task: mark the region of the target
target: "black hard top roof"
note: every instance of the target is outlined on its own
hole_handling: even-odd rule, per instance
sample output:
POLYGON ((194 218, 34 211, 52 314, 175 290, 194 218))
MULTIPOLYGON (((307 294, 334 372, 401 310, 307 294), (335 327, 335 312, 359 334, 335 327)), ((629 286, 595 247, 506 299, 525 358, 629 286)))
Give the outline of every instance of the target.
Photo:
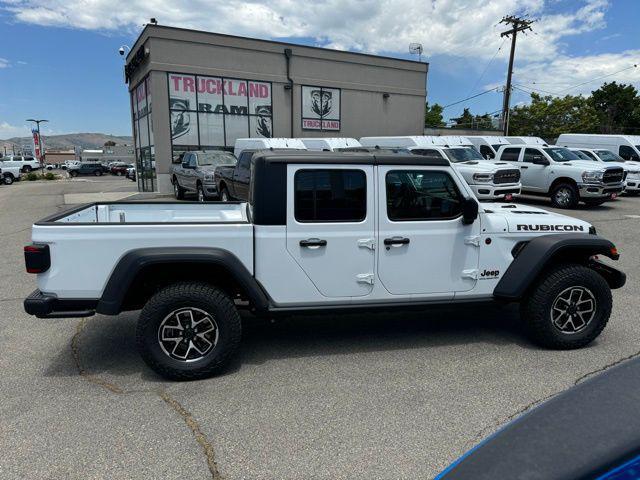
POLYGON ((264 162, 268 164, 284 163, 289 164, 351 164, 374 165, 411 165, 434 166, 450 166, 450 162, 446 159, 442 158, 435 159, 403 152, 397 153, 382 150, 378 153, 370 152, 330 152, 320 151, 286 150, 282 149, 277 151, 264 150, 256 151, 253 157, 253 162, 264 162))

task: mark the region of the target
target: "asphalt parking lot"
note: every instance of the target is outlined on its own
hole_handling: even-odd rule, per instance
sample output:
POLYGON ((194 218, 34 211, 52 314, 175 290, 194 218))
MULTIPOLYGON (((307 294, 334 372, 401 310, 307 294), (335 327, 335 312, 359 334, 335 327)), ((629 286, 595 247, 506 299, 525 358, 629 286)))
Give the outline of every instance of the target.
MULTIPOLYGON (((134 342, 136 313, 114 317, 96 316, 85 319, 38 320, 23 313, 22 301, 35 287, 35 279, 24 272, 22 246, 29 242, 31 224, 85 194, 134 192, 135 184, 123 178, 106 177, 52 182, 20 182, 8 187, 0 186, 0 226, 3 270, 0 280, 0 353, 0 478, 76 478, 375 479, 430 478, 466 450, 514 416, 591 375, 639 352, 640 198, 625 197, 593 209, 581 208, 567 213, 593 223, 600 234, 614 241, 622 255, 618 267, 628 274, 627 286, 614 292, 614 310, 607 329, 590 347, 576 351, 544 351, 529 344, 519 329, 517 309, 497 307, 433 312, 294 318, 272 324, 245 317, 242 349, 232 368, 223 376, 190 383, 168 383, 149 370, 136 353, 134 342)), ((547 202, 533 199, 531 203, 548 208, 547 202)))

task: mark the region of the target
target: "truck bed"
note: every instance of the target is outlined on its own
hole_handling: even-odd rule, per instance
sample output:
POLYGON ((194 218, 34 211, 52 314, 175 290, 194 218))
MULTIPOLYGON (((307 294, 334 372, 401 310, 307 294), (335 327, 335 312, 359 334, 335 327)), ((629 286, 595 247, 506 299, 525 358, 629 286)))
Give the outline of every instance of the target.
POLYGON ((46 218, 36 223, 36 225, 45 225, 70 223, 79 224, 111 224, 186 223, 248 223, 246 204, 237 202, 218 203, 176 202, 161 203, 157 202, 114 202, 112 203, 97 203, 81 206, 46 218))
POLYGON ((124 255, 133 250, 158 247, 211 248, 223 249, 233 253, 253 274, 253 226, 248 220, 246 203, 188 203, 182 202, 168 203, 145 202, 133 203, 115 202, 85 205, 46 218, 34 224, 32 232, 32 242, 40 244, 48 244, 52 264, 48 271, 38 276, 38 287, 43 293, 54 294, 61 298, 99 298, 115 266, 124 255))

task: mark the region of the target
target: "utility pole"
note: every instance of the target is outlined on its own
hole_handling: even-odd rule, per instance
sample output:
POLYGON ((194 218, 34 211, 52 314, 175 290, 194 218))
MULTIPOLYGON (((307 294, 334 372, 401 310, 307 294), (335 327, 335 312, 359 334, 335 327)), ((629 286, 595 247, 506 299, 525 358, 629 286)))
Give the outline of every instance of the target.
POLYGON ((504 93, 503 111, 502 115, 503 119, 503 133, 506 137, 508 135, 510 108, 512 74, 514 59, 517 33, 531 29, 530 25, 535 21, 509 15, 504 17, 500 22, 513 26, 510 30, 501 33, 501 37, 506 37, 511 35, 511 47, 506 86, 504 93))

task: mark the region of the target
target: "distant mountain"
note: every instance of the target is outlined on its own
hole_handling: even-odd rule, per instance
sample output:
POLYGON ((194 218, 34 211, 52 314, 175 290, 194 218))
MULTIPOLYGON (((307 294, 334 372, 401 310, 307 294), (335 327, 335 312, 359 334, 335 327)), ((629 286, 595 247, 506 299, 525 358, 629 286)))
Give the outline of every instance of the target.
MULTIPOLYGON (((77 146, 86 149, 92 149, 101 148, 108 141, 112 141, 118 144, 124 144, 133 145, 133 140, 131 136, 117 136, 100 133, 70 133, 72 134, 54 135, 43 135, 43 141, 46 149, 72 149, 77 146)), ((32 149, 32 137, 14 137, 4 140, 0 140, 0 146, 5 145, 9 148, 13 145, 18 147, 24 146, 30 150, 32 149)))

